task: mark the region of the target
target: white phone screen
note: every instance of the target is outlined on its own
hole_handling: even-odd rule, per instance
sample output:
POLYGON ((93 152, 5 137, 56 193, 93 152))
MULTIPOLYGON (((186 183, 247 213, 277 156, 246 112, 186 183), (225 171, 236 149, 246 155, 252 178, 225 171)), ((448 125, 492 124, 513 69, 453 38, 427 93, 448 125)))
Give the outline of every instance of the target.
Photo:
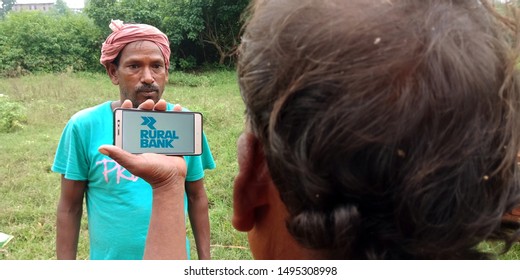
POLYGON ((202 114, 194 112, 150 111, 131 109, 116 109, 114 115, 114 134, 115 145, 129 152, 137 154, 144 153, 156 153, 174 155, 199 155, 202 151, 201 145, 202 139, 202 114))

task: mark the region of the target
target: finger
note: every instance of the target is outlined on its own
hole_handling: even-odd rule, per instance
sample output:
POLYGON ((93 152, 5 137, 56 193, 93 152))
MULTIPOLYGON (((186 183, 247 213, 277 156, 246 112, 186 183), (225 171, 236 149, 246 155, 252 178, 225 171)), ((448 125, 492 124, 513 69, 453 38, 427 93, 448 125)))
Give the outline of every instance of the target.
POLYGON ((167 103, 164 99, 160 99, 155 105, 153 109, 157 111, 165 111, 167 107, 167 103))
POLYGON ((155 103, 152 99, 148 99, 142 103, 138 106, 138 109, 145 110, 152 110, 154 107, 155 103))
POLYGON ((133 106, 132 102, 128 99, 124 100, 124 101, 121 106, 121 108, 133 108, 133 106))
POLYGON ((178 112, 182 111, 182 106, 178 104, 174 106, 173 111, 178 111, 178 112))

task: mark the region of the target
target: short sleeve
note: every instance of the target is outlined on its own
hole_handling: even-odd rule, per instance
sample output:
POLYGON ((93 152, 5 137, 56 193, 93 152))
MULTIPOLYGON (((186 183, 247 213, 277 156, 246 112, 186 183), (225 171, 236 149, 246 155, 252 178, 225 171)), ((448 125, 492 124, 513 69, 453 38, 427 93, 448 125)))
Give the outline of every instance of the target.
POLYGON ((74 180, 88 180, 88 161, 86 155, 84 144, 81 140, 80 132, 74 118, 71 118, 65 127, 62 133, 57 149, 53 165, 51 169, 52 171, 63 174, 67 179, 74 180))
POLYGON ((203 151, 201 155, 197 156, 186 156, 185 158, 187 166, 187 174, 186 181, 196 181, 202 179, 204 176, 204 170, 210 170, 216 168, 216 165, 208 143, 205 134, 203 133, 203 151))

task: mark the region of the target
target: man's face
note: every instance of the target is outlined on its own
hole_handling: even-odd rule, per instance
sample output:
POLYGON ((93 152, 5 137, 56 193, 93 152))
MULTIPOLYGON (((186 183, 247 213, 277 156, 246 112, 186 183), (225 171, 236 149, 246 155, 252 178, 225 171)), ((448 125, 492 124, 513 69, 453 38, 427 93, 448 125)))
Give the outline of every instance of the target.
POLYGON ((153 99, 155 103, 161 98, 168 78, 163 55, 158 46, 154 43, 150 41, 139 41, 128 44, 120 53, 119 65, 110 64, 108 72, 113 84, 119 85, 121 101, 128 99, 132 101, 133 107, 137 108, 140 104, 148 99, 153 99))

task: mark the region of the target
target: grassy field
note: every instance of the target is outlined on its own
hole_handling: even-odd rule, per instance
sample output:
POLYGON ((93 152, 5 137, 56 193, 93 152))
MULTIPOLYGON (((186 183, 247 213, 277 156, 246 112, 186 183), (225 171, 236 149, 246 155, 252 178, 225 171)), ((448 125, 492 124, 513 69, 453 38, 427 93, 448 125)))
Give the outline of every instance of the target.
MULTIPOLYGON (((0 259, 42 260, 55 258, 55 213, 60 190, 60 176, 50 171, 56 147, 63 128, 70 117, 80 109, 118 98, 118 90, 105 75, 82 73, 78 74, 43 74, 10 79, 0 79, 0 98, 22 104, 26 107, 28 119, 23 129, 13 133, 0 133, 0 156, 2 163, 0 170, 0 231, 16 236, 0 253, 0 259)), ((218 169, 207 171, 205 179, 210 205, 212 256, 216 259, 251 259, 246 236, 233 229, 230 223, 231 213, 232 182, 237 170, 236 157, 236 141, 243 128, 243 106, 236 83, 235 73, 231 71, 221 71, 197 75, 178 73, 172 74, 164 96, 166 100, 184 105, 193 111, 198 111, 204 114, 204 126, 218 169)), ((88 231, 85 211, 79 245, 78 259, 88 259, 88 231)), ((192 246, 192 258, 196 258, 195 244, 189 230, 192 246)))
MULTIPOLYGON (((14 238, 4 249, 0 249, 0 260, 42 260, 55 259, 55 213, 60 190, 59 175, 50 171, 56 147, 63 128, 70 117, 78 110, 118 98, 118 91, 105 75, 99 74, 77 73, 79 74, 45 74, 33 75, 20 78, 0 79, 0 103, 6 100, 23 105, 27 111, 27 122, 21 130, 11 133, 0 133, 0 156, 2 163, 0 170, 0 232, 11 234, 14 238)), ((204 127, 217 164, 217 169, 206 173, 205 180, 210 203, 210 210, 212 254, 213 259, 231 260, 236 259, 251 259, 245 234, 238 232, 231 227, 231 208, 232 182, 237 170, 236 157, 236 140, 243 128, 243 106, 236 83, 235 73, 230 70, 193 75, 181 73, 173 73, 164 96, 166 100, 184 105, 193 111, 198 111, 204 114, 204 127)), ((88 233, 85 213, 81 229, 78 259, 88 259, 88 233)), ((520 245, 516 245, 508 254, 498 257, 502 259, 520 259, 520 245)), ((499 244, 483 243, 481 247, 490 252, 498 251, 499 244)), ((197 259, 191 232, 188 232, 192 242, 192 259, 197 259)))

